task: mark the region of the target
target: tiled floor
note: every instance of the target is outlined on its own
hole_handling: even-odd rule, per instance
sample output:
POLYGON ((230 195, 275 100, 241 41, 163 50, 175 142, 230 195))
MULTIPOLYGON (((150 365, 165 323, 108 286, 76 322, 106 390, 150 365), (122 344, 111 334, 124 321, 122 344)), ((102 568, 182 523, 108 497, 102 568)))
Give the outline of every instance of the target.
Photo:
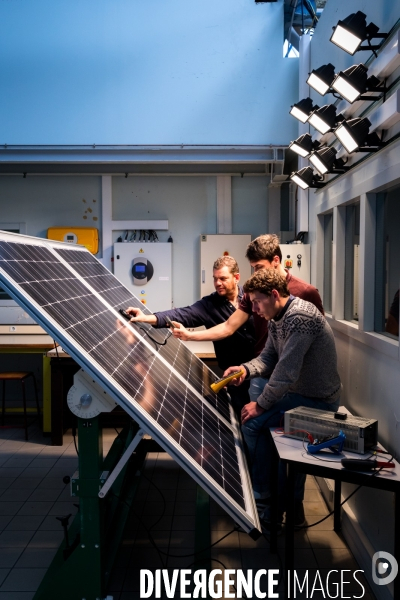
MULTIPOLYGON (((40 431, 31 426, 29 442, 23 442, 23 430, 0 430, 0 600, 32 600, 36 590, 63 538, 63 532, 57 516, 76 513, 77 498, 71 499, 69 486, 63 483, 63 476, 72 474, 77 469, 77 457, 72 437, 66 434, 63 447, 51 447, 40 431)), ((115 600, 136 600, 139 596, 139 569, 199 568, 193 563, 194 541, 196 484, 166 453, 148 454, 143 475, 107 592, 115 600), (149 531, 154 544, 149 540, 149 531)), ((228 535, 212 549, 212 569, 282 569, 284 537, 279 537, 279 555, 270 554, 268 541, 264 538, 254 541, 246 534, 232 531, 236 524, 216 503, 211 502, 211 539, 213 543, 228 535)), ((330 569, 357 569, 357 564, 342 538, 333 531, 332 516, 313 528, 295 534, 295 568, 301 578, 309 570, 309 580, 313 582, 317 569, 323 581, 330 569)), ((305 510, 309 524, 316 522, 328 513, 313 477, 308 479, 306 485, 305 510)), ((114 430, 108 430, 104 436, 105 453, 116 435, 114 430)), ((362 598, 369 600, 374 598, 363 579, 367 592, 362 598)), ((312 597, 316 600, 325 597, 317 592, 312 597)), ((360 586, 353 593, 360 596, 360 586)))

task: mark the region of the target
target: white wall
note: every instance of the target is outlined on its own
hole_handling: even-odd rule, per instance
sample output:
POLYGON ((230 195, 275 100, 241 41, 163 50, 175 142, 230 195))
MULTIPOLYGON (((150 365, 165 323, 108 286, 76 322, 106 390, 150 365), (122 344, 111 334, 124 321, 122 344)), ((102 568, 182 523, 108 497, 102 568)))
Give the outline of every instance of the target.
MULTIPOLYGON (((217 234, 217 177, 196 176, 126 177, 114 176, 112 181, 113 220, 155 219, 169 221, 169 231, 158 232, 160 241, 166 241, 171 234, 173 239, 173 298, 175 306, 189 305, 200 297, 200 234, 217 234)), ((31 176, 9 176, 0 178, 0 223, 26 222, 26 234, 47 238, 47 229, 52 226, 84 226, 97 227, 102 234, 101 209, 101 177, 91 176, 31 176)), ((232 203, 233 233, 250 233, 253 238, 268 231, 268 222, 267 218, 269 177, 232 177, 232 203)), ((115 231, 113 237, 115 242, 120 232, 115 231)))
POLYGON ((101 230, 101 177, 96 176, 68 177, 38 177, 29 175, 25 178, 10 176, 0 177, 0 223, 25 222, 27 226, 25 234, 41 237, 47 237, 47 228, 55 226, 62 226, 95 227, 101 230))
POLYGON ((0 2, 0 70, 2 77, 0 108, 2 123, 0 144, 266 144, 286 144, 293 136, 296 126, 287 113, 297 94, 297 59, 283 59, 283 2, 257 5, 251 0, 87 0, 37 0, 0 2))

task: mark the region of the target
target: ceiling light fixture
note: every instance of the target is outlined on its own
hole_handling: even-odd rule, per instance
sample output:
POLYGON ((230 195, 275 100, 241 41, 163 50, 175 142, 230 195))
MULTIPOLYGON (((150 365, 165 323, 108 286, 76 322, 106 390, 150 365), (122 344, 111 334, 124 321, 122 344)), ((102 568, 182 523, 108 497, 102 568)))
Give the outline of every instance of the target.
POLYGON ((335 129, 334 134, 344 147, 349 154, 355 152, 375 152, 385 145, 375 132, 369 134, 369 129, 372 123, 366 118, 356 118, 346 121, 344 121, 335 129))
POLYGON ((382 97, 386 91, 386 87, 379 79, 374 76, 368 78, 367 74, 368 70, 366 66, 362 64, 358 64, 338 73, 332 83, 332 88, 350 103, 352 103, 357 100, 367 100, 376 101, 382 97), (382 96, 361 96, 366 90, 370 91, 383 92, 382 96))
POLYGON ((329 131, 334 129, 338 123, 344 120, 344 116, 336 114, 336 107, 333 105, 325 105, 324 107, 318 108, 312 112, 307 121, 318 131, 323 135, 329 131))
POLYGON ((326 64, 312 71, 309 75, 307 80, 307 84, 314 89, 323 96, 331 91, 331 85, 335 77, 335 67, 330 63, 326 64))
POLYGON ((317 141, 313 141, 311 135, 308 133, 302 135, 294 141, 289 144, 289 148, 295 152, 302 157, 306 158, 310 155, 312 151, 317 149, 321 144, 317 141))
POLYGON ((310 114, 314 109, 318 108, 318 106, 313 106, 312 99, 308 97, 302 100, 295 104, 291 107, 290 114, 296 118, 303 123, 306 122, 310 114))
POLYGON ((319 188, 323 187, 322 177, 314 174, 312 167, 305 167, 297 172, 293 172, 290 177, 291 180, 304 190, 310 188, 319 188))
POLYGON ((348 170, 348 167, 345 167, 345 161, 340 158, 336 158, 337 150, 331 147, 323 147, 313 152, 309 158, 310 161, 316 169, 321 175, 328 173, 343 173, 348 170))
POLYGON ((381 38, 386 39, 389 35, 385 33, 378 33, 379 29, 372 21, 367 27, 366 20, 366 16, 363 12, 359 11, 357 13, 353 13, 344 19, 338 21, 338 23, 334 28, 330 41, 353 56, 356 51, 363 50, 372 50, 376 55, 375 50, 380 48, 380 45, 371 45, 371 39, 376 38, 381 38), (363 41, 368 41, 368 46, 360 46, 363 41))

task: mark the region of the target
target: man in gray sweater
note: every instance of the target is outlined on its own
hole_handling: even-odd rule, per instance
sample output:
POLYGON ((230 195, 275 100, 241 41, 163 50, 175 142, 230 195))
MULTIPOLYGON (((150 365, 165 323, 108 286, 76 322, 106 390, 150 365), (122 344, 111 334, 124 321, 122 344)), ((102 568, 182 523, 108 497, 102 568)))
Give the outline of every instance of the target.
MULTIPOLYGON (((299 406, 336 411, 339 405, 341 384, 337 369, 337 357, 333 334, 325 318, 313 304, 290 295, 285 278, 272 269, 267 269, 256 272, 244 285, 244 289, 250 296, 254 311, 269 321, 269 335, 264 349, 258 357, 242 365, 246 373, 234 383, 239 386, 246 378, 264 377, 269 379, 257 401, 246 404, 242 410, 242 429, 249 455, 253 487, 256 500, 263 500, 267 505, 270 494, 270 467, 269 463, 270 439, 269 428, 281 425, 283 412, 299 406)), ((298 476, 295 490, 296 510, 295 524, 299 526, 305 522, 303 506, 305 476, 298 476)), ((284 506, 284 471, 280 477, 280 506, 284 506)), ((234 366, 225 371, 224 376, 241 367, 234 366)), ((261 517, 268 520, 268 506, 261 517)))

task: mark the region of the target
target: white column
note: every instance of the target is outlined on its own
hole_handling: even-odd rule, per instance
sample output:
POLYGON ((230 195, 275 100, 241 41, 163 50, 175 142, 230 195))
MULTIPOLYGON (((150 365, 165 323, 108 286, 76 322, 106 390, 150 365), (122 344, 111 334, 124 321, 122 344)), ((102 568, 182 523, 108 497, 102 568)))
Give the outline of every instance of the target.
POLYGON ((103 175, 102 178, 102 257, 101 261, 105 267, 111 270, 112 246, 113 246, 112 235, 112 177, 109 175, 103 175))
POLYGON ((279 235, 281 229, 280 216, 280 197, 281 187, 277 185, 272 185, 270 184, 268 188, 268 233, 274 233, 279 235))
POLYGON ((232 234, 232 209, 231 186, 231 176, 217 176, 217 234, 232 234))
POLYGON ((332 288, 332 316, 337 320, 344 320, 344 303, 345 281, 345 238, 346 206, 342 207, 335 207, 333 211, 333 260, 332 269, 333 273, 332 288))
POLYGON ((359 329, 366 331, 374 331, 374 306, 375 284, 375 241, 376 237, 375 226, 376 194, 361 194, 360 199, 360 241, 359 264, 359 329))
MULTIPOLYGON (((311 67, 311 36, 307 35, 300 36, 300 44, 299 51, 300 55, 299 62, 299 100, 309 97, 309 87, 306 83, 311 67)), ((309 191, 298 188, 297 219, 296 228, 297 232, 304 231, 308 232, 309 228, 309 191)), ((310 128, 307 122, 304 124, 299 121, 298 132, 299 136, 305 133, 309 133, 310 128)), ((308 161, 309 160, 299 157, 299 170, 310 165, 308 161)))

